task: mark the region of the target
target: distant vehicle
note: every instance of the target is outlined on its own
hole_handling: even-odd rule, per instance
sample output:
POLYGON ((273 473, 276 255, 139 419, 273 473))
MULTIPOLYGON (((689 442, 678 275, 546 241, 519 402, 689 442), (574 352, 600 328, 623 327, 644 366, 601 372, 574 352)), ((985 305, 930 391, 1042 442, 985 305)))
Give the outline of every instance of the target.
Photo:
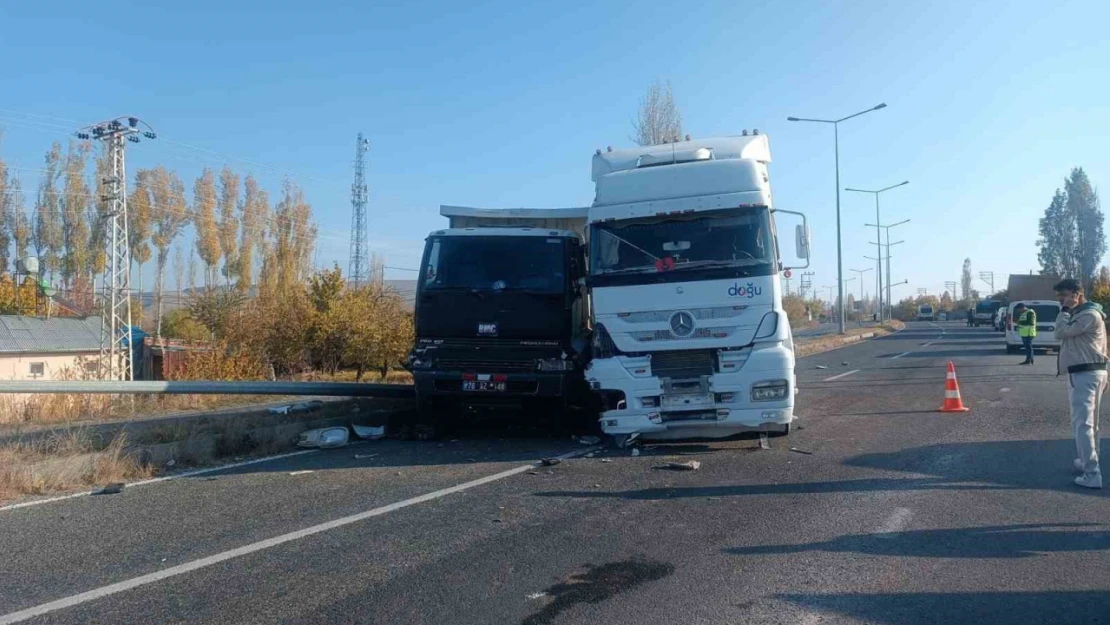
POLYGON ((938 313, 938 320, 941 321, 947 321, 948 317, 948 316, 947 312, 942 311, 938 313))
POLYGON ((1013 311, 1018 304, 1023 304, 1027 307, 1033 309, 1037 318, 1037 335, 1032 342, 1035 349, 1059 349, 1061 342, 1054 337, 1055 321, 1061 310, 1061 306, 1057 301, 1049 300, 1026 300, 1012 302, 1007 309, 1006 349, 1008 353, 1016 353, 1022 350, 1022 341, 1018 331, 1017 317, 1013 311))
POLYGON ((981 325, 993 325, 994 317, 996 311, 1003 306, 1003 301, 987 299, 980 302, 974 309, 974 316, 972 320, 972 326, 977 327, 981 325))
POLYGON ((932 321, 934 317, 934 312, 932 306, 928 304, 923 304, 918 307, 917 321, 932 321))
POLYGON ((995 313, 993 324, 995 330, 1001 332, 1006 332, 1006 323, 1009 313, 1009 307, 1000 307, 995 313))

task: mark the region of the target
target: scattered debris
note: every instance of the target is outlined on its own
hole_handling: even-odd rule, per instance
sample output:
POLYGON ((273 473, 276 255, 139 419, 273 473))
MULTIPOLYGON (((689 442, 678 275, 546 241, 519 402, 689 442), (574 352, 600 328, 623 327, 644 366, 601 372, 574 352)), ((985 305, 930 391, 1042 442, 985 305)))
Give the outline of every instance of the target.
POLYGON ((349 430, 345 427, 332 427, 328 428, 320 428, 311 430, 301 433, 297 443, 297 447, 312 448, 319 448, 323 449, 343 447, 347 445, 349 441, 349 430))
POLYGON ((701 463, 698 461, 690 461, 686 462, 668 462, 655 468, 670 470, 683 471, 692 471, 700 469, 701 463))
POLYGON ((599 484, 594 484, 593 487, 596 488, 601 488, 601 485, 599 484))
POLYGON ((765 450, 771 449, 769 441, 769 436, 767 432, 764 431, 759 433, 759 448, 765 450))
POLYGON ((528 474, 531 475, 539 475, 539 472, 537 471, 529 471, 528 474))
POLYGON ((557 465, 563 461, 559 458, 552 457, 550 458, 545 458, 540 461, 543 466, 553 466, 557 465))
POLYGON ((476 462, 478 461, 474 458, 467 458, 466 460, 469 462, 476 462))
POLYGON ((841 364, 843 366, 848 366, 849 364, 849 362, 847 361, 842 361, 841 364))
POLYGON ((111 483, 92 493, 95 495, 119 494, 124 489, 125 485, 124 483, 111 483))
POLYGON ((824 365, 818 365, 817 364, 816 369, 823 370, 828 369, 828 367, 824 365))
POLYGON ((386 428, 383 426, 364 426, 352 424, 351 426, 356 436, 361 439, 368 440, 378 440, 384 437, 386 428))
POLYGON ((608 458, 604 458, 600 460, 600 462, 605 463, 611 463, 612 461, 613 460, 608 458))
POLYGON ((585 445, 595 445, 601 443, 601 439, 600 437, 589 435, 591 436, 583 436, 578 438, 578 443, 585 445))
POLYGON ((583 456, 586 458, 591 458, 595 457, 596 454, 594 453, 590 453, 583 456))
POLYGON ((297 471, 294 471, 289 473, 288 475, 292 476, 296 476, 301 475, 310 474, 314 472, 313 470, 301 470, 297 471))
POLYGON ((813 455, 814 453, 815 452, 809 451, 808 451, 793 447, 792 447, 788 450, 795 453, 797 453, 807 455, 813 455))
POLYGON ((632 448, 631 452, 631 456, 636 457, 638 457, 641 453, 639 448, 632 448))
POLYGON ((492 522, 496 523, 500 523, 503 521, 500 519, 493 519, 492 522))
POLYGON ((164 466, 167 467, 172 467, 176 465, 176 460, 171 458, 166 462, 164 466))
POLYGON ((529 600, 533 600, 540 599, 549 595, 545 592, 534 592, 536 593, 531 593, 525 596, 529 600))
POLYGON ((287 415, 292 407, 290 404, 285 406, 275 407, 269 408, 267 412, 271 414, 283 415, 287 415))
POLYGON ((354 457, 356 459, 367 459, 376 457, 380 455, 381 454, 355 454, 354 457))

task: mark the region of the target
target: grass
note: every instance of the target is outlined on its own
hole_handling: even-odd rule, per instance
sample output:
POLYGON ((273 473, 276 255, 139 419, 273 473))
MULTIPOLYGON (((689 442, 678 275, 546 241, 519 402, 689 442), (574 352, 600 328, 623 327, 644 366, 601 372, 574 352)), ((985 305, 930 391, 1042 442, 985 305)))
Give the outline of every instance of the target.
POLYGON ((104 445, 86 431, 68 430, 31 443, 17 443, 0 447, 0 501, 26 495, 42 495, 107 484, 148 478, 155 472, 152 466, 139 460, 134 452, 129 450, 126 436, 120 434, 104 445))

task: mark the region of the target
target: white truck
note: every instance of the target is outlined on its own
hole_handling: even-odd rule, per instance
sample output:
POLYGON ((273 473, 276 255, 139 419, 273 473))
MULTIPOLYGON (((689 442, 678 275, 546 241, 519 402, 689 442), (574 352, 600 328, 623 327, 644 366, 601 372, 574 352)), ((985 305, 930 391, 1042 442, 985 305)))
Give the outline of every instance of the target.
POLYGON ((596 185, 595 199, 589 210, 589 285, 592 296, 593 344, 585 379, 602 398, 601 427, 621 445, 637 435, 646 439, 721 438, 752 429, 787 435, 794 419, 795 360, 791 328, 782 306, 781 262, 775 212, 795 214, 801 220, 795 231, 796 257, 808 266, 809 236, 804 214, 773 209, 768 169, 771 158, 766 135, 711 138, 595 153, 591 176, 596 185))

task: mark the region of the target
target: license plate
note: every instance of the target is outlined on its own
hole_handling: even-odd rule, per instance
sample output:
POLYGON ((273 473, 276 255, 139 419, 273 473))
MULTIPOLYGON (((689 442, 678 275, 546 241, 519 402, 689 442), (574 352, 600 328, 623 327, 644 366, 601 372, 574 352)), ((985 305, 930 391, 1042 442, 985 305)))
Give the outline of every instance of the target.
POLYGON ((479 381, 465 380, 462 383, 462 391, 485 392, 502 392, 506 391, 506 382, 479 381))

